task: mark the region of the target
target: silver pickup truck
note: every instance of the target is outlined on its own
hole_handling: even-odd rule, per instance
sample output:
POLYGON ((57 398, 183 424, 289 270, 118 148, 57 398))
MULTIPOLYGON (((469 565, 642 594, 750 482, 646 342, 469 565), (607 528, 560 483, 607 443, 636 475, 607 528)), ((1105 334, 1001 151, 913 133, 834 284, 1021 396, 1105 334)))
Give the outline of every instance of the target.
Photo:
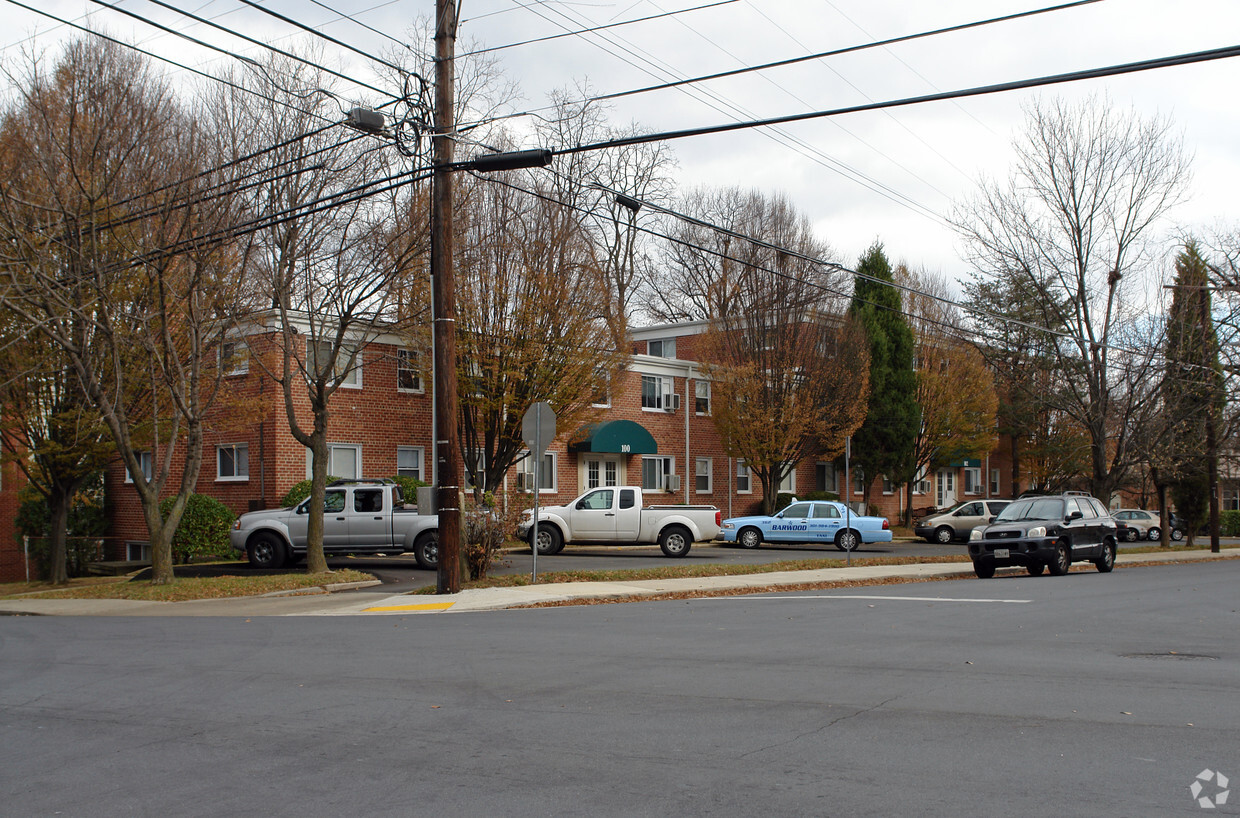
MULTIPOLYGON (((400 486, 389 480, 340 480, 327 486, 324 504, 324 550, 326 554, 364 554, 412 552, 419 566, 433 570, 438 564, 438 515, 423 515, 405 505, 400 486)), ((289 508, 248 512, 238 517, 229 536, 233 548, 246 554, 251 565, 257 568, 277 568, 300 559, 306 554, 309 498, 289 508)))

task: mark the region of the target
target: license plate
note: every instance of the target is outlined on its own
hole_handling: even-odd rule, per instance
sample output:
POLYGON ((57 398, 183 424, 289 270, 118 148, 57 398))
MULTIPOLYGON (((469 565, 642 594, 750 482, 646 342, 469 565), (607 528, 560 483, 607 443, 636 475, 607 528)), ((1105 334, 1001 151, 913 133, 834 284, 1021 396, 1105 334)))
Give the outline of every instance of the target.
POLYGON ((999 558, 1006 558, 1010 557, 1010 550, 1006 548, 996 548, 994 551, 994 557, 999 558))

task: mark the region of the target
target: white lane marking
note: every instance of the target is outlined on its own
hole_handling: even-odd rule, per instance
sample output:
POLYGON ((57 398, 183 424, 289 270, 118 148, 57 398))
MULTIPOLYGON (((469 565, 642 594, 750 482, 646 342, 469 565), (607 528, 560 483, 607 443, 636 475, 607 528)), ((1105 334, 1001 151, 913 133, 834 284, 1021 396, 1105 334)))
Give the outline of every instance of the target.
POLYGON ((821 599, 887 600, 902 601, 937 602, 990 603, 1011 603, 1015 604, 1030 603, 1030 599, 967 598, 921 597, 870 595, 797 595, 793 593, 785 595, 740 595, 732 597, 714 597, 705 599, 728 600, 755 599, 794 599, 798 600, 821 599))

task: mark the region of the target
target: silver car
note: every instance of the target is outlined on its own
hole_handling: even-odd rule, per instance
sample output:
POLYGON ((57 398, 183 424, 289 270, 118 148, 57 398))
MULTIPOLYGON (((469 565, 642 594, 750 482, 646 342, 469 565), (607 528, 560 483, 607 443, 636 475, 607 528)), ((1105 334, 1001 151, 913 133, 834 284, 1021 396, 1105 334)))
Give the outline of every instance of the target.
POLYGON ((1158 540, 1161 533, 1159 512, 1135 509, 1115 509, 1111 515, 1120 526, 1119 537, 1130 542, 1140 540, 1158 540))
POLYGON ((926 517, 915 523, 914 534, 930 542, 946 544, 956 540, 967 540, 974 527, 986 524, 1012 501, 1004 499, 986 499, 965 502, 951 510, 926 517))

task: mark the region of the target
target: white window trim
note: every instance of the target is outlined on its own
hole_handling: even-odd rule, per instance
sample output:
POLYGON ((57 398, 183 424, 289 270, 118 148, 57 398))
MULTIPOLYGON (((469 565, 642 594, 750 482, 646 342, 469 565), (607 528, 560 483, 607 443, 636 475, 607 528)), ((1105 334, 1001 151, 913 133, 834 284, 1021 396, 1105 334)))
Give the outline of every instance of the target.
POLYGON ((749 495, 753 493, 753 488, 754 476, 751 468, 745 462, 742 458, 737 458, 736 462, 737 476, 739 478, 741 469, 745 470, 748 481, 748 489, 741 489, 737 484, 736 492, 739 496, 740 494, 749 495))
MULTIPOLYGON (((340 384, 341 389, 355 389, 359 390, 363 388, 363 351, 358 349, 354 358, 354 364, 340 384), (356 383, 351 382, 348 378, 356 378, 356 383)), ((318 365, 317 356, 317 346, 322 345, 328 346, 329 352, 334 346, 332 342, 327 340, 314 340, 307 338, 308 348, 313 348, 314 352, 307 355, 307 369, 312 370, 317 369, 318 365)), ((336 356, 333 372, 333 379, 336 377, 342 367, 348 359, 348 353, 354 349, 350 344, 342 344, 341 349, 336 356)), ((308 375, 313 375, 313 371, 309 371, 308 375)))
POLYGON ((612 403, 611 386, 611 377, 605 372, 599 373, 604 377, 605 381, 603 389, 605 399, 601 402, 597 402, 590 404, 594 408, 611 408, 612 403))
POLYGON ((979 467, 964 467, 964 479, 962 481, 965 485, 963 493, 966 496, 979 496, 983 493, 982 474, 982 469, 979 467), (973 486, 969 489, 970 475, 975 475, 976 479, 972 480, 973 486))
POLYGON ((401 362, 403 352, 408 360, 416 363, 417 355, 415 351, 407 348, 396 349, 396 383, 398 392, 408 394, 425 394, 425 380, 421 368, 417 366, 402 367, 401 362), (418 386, 414 388, 400 387, 400 376, 402 371, 412 371, 417 379, 418 386))
POLYGON ((424 447, 416 446, 397 446, 397 456, 396 461, 397 467, 396 472, 399 477, 400 473, 400 454, 401 450, 408 450, 417 452, 418 456, 418 468, 419 476, 414 479, 426 482, 425 456, 424 447))
POLYGON ((663 462, 665 466, 662 472, 663 479, 676 474, 674 456, 658 455, 642 455, 642 476, 641 480, 644 491, 672 493, 663 486, 651 489, 646 489, 644 485, 644 463, 648 460, 658 460, 663 462))
POLYGON ((249 346, 242 340, 231 341, 226 340, 221 343, 219 350, 219 364, 223 375, 227 377, 245 375, 249 373, 249 346), (244 351, 244 357, 234 355, 229 357, 240 358, 234 362, 235 368, 225 368, 225 349, 230 346, 244 351))
POLYGON ((696 378, 694 388, 694 408, 696 416, 710 416, 712 413, 712 403, 711 382, 696 378), (702 396, 698 394, 699 389, 704 386, 705 388, 706 412, 699 411, 697 407, 697 402, 702 396))
POLYGON ((797 468, 795 464, 789 473, 785 476, 784 480, 787 481, 787 488, 784 484, 783 480, 777 488, 777 493, 786 493, 795 494, 797 491, 796 484, 797 468))
POLYGON ((244 442, 235 443, 221 444, 216 446, 216 457, 217 473, 216 482, 249 482, 249 469, 248 443, 244 442), (247 455, 247 471, 244 475, 224 476, 220 474, 221 460, 221 456, 224 449, 233 449, 234 468, 237 462, 236 451, 241 448, 245 448, 247 455))
MULTIPOLYGON (((362 448, 360 444, 329 442, 327 446, 327 456, 328 460, 327 469, 328 476, 344 477, 340 475, 332 475, 333 449, 352 449, 355 454, 355 470, 358 478, 364 477, 363 465, 362 448)), ((310 449, 306 447, 306 479, 312 479, 313 457, 310 449)))
MULTIPOLYGON (((148 451, 134 452, 144 473, 144 477, 148 482, 153 479, 154 466, 152 453, 148 451)), ((134 481, 127 465, 125 471, 125 483, 132 484, 134 481)))
MULTIPOLYGON (((555 494, 558 490, 558 478, 559 456, 557 452, 551 451, 544 451, 544 458, 551 458, 550 487, 539 487, 538 494, 555 494)), ((534 470, 528 467, 533 465, 532 453, 527 448, 517 461, 519 470, 530 475, 534 475, 534 470)), ((526 488, 525 493, 534 493, 526 488)))
POLYGON ((695 493, 700 494, 709 494, 713 493, 713 458, 702 458, 700 457, 695 459, 694 479, 695 483, 695 493), (707 489, 702 489, 697 487, 697 480, 701 475, 698 470, 699 466, 704 462, 706 465, 707 489))
POLYGON ((886 475, 882 475, 882 484, 883 488, 882 493, 885 495, 891 495, 895 493, 896 487, 895 483, 892 481, 886 475))
POLYGON ((668 413, 666 408, 667 402, 673 400, 676 393, 675 378, 658 375, 642 374, 642 379, 651 378, 656 381, 659 405, 655 407, 649 407, 645 405, 644 388, 640 390, 641 410, 647 412, 668 413))

